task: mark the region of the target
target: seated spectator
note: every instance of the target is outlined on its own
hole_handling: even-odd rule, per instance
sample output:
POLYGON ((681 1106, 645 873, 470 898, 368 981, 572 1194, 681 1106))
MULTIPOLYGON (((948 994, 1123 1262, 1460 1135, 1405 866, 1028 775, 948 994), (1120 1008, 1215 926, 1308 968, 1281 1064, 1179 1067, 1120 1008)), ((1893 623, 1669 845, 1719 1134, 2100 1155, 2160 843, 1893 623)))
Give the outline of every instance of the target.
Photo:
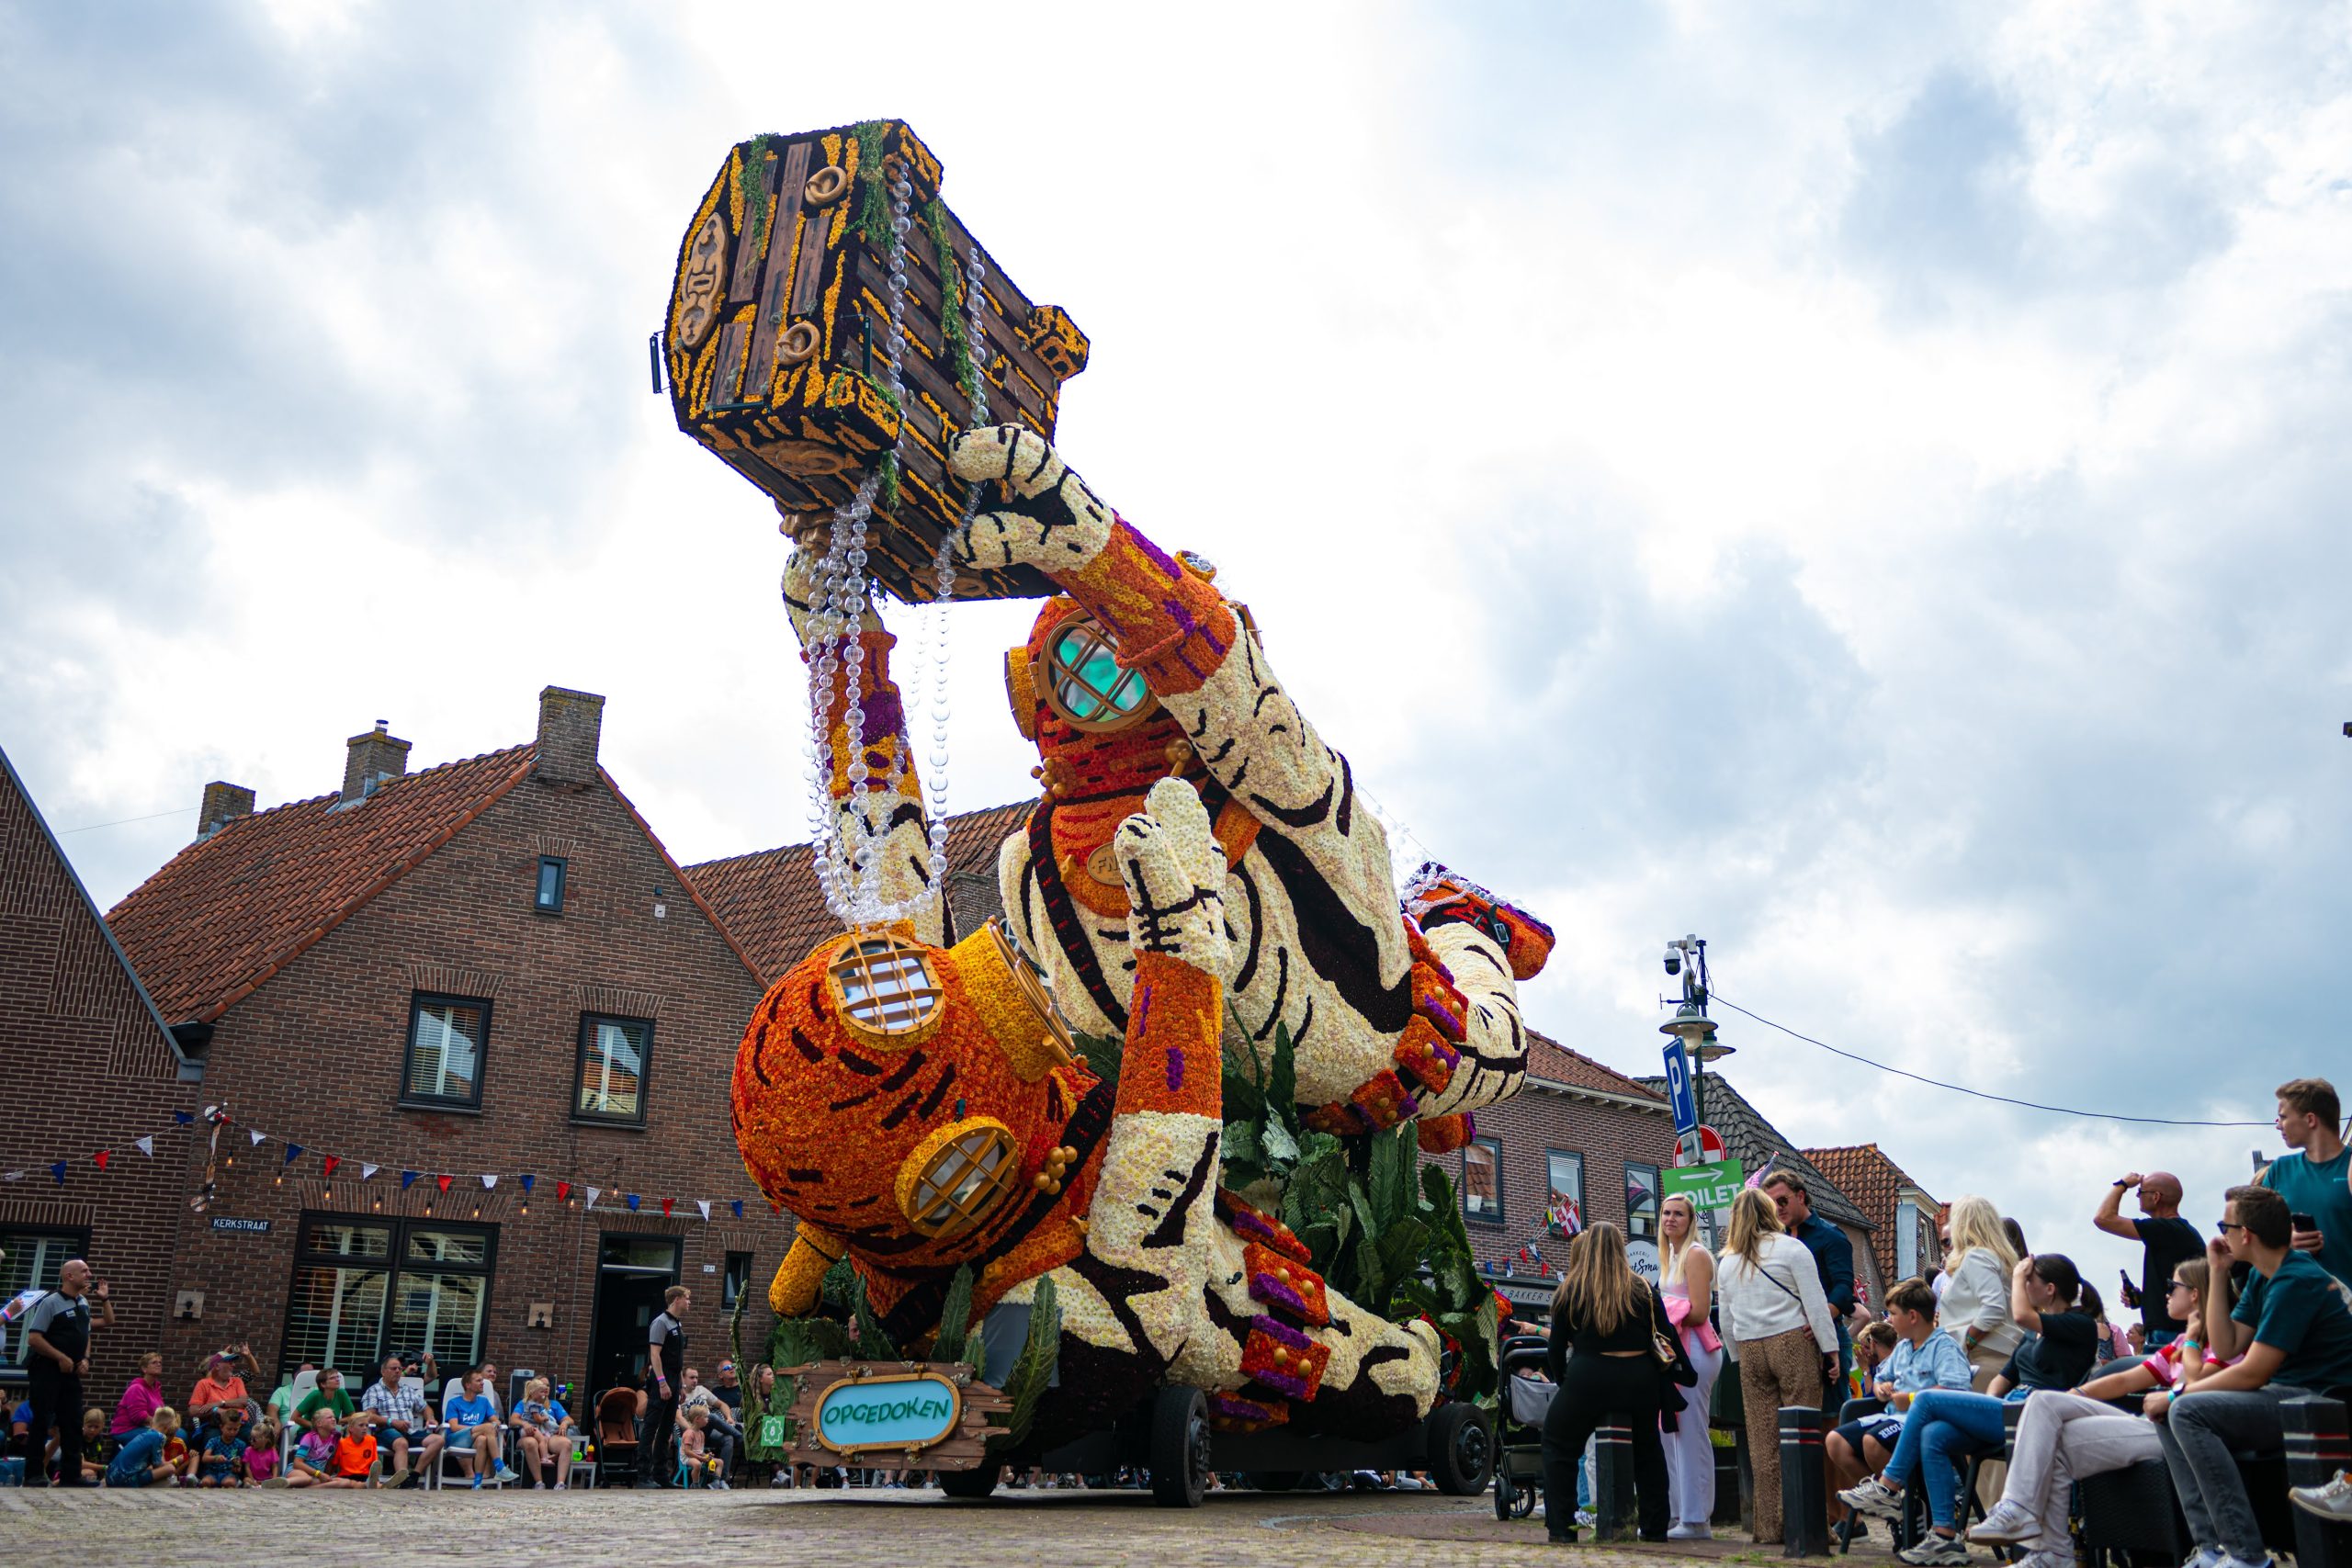
POLYGON ((332 1411, 322 1410, 315 1413, 311 1426, 294 1448, 286 1482, 290 1488, 330 1487, 338 1484, 332 1472, 339 1436, 332 1411))
POLYGON ((2352 1188, 2347 1188, 2347 1174, 2352 1172, 2352 1153, 2340 1136, 2341 1107, 2335 1089, 2325 1079, 2305 1077, 2278 1088, 2276 1124, 2282 1140, 2293 1152, 2265 1167, 2258 1182, 2279 1192, 2290 1214, 2310 1222, 2292 1225, 2291 1246, 2309 1254, 2337 1280, 2352 1287, 2352 1188))
POLYGON ((259 1366, 248 1346, 241 1345, 216 1352, 207 1359, 203 1372, 191 1393, 187 1415, 190 1422, 199 1432, 213 1426, 221 1408, 230 1404, 243 1407, 247 1421, 258 1421, 263 1407, 250 1396, 243 1376, 237 1371, 240 1362, 259 1377, 259 1366))
POLYGON ((354 1413, 356 1405, 343 1384, 342 1373, 330 1366, 318 1371, 316 1386, 293 1407, 293 1416, 298 1423, 307 1424, 320 1409, 331 1410, 340 1425, 354 1413))
POLYGON ((295 1377, 273 1391, 266 1403, 270 1413, 274 1414, 281 1426, 297 1425, 294 1407, 297 1400, 303 1396, 295 1391, 304 1373, 311 1374, 314 1382, 317 1370, 313 1362, 304 1361, 298 1368, 295 1377))
POLYGON ((150 1426, 156 1411, 163 1407, 162 1378, 164 1359, 160 1352, 150 1352, 141 1358, 140 1374, 130 1382, 117 1405, 110 1427, 110 1434, 118 1440, 150 1426))
POLYGON ((1871 1320, 1856 1325, 1853 1332, 1852 1364, 1847 1398, 1868 1397, 1877 1379, 1877 1371, 1901 1340, 1898 1333, 1886 1320, 1871 1320))
POLYGON ((378 1443, 372 1432, 372 1418, 364 1412, 354 1411, 344 1417, 342 1434, 336 1441, 332 1463, 332 1479, 372 1489, 378 1485, 378 1443))
POLYGON ((266 1486, 284 1483, 280 1473, 280 1450, 283 1429, 272 1411, 264 1415, 243 1453, 246 1478, 255 1485, 266 1486))
POLYGON ((1939 1292, 1940 1330, 1955 1338, 1974 1370, 1976 1390, 1987 1388, 2023 1336, 2010 1313, 2011 1280, 2020 1258, 2011 1247, 1996 1209, 1982 1196, 1967 1195, 1954 1201, 1950 1209, 1946 1281, 1939 1292))
POLYGON ((164 1461, 173 1467, 176 1484, 189 1485, 194 1483, 196 1467, 198 1455, 193 1450, 175 1423, 166 1433, 164 1452, 164 1461))
POLYGON ((682 1477, 701 1479, 713 1485, 723 1486, 725 1482, 718 1459, 707 1451, 707 1432, 709 1417, 708 1406, 699 1404, 682 1412, 683 1421, 678 1432, 677 1447, 682 1477))
POLYGON ((717 1381, 712 1389, 714 1395, 727 1406, 730 1420, 740 1427, 744 1392, 739 1382, 738 1367, 731 1359, 721 1363, 717 1370, 717 1381))
POLYGON ((82 1483, 87 1485, 102 1485, 107 1453, 107 1415, 102 1408, 92 1406, 85 1411, 83 1422, 79 1461, 82 1483))
MULTIPOLYGON (((1885 1329, 1897 1342, 1880 1366, 1869 1393, 1885 1406, 1880 1413, 1838 1426, 1825 1440, 1825 1455, 1833 1491, 1841 1491, 1886 1467, 1916 1396, 1933 1389, 1964 1392, 1971 1390, 1973 1371, 1956 1339, 1936 1329, 1937 1303, 1931 1288, 1915 1278, 1897 1284, 1887 1294, 1888 1319, 1871 1329, 1885 1329)), ((1867 1333, 1855 1346, 1859 1360, 1866 1340, 1875 1343, 1875 1335, 1867 1333)))
POLYGON ((457 1455, 472 1489, 480 1489, 485 1478, 484 1466, 492 1485, 503 1486, 514 1478, 500 1454, 501 1425, 497 1405, 485 1393, 481 1369, 468 1371, 460 1382, 461 1393, 445 1400, 444 1412, 446 1451, 457 1455))
POLYGON ((32 1415, 29 1401, 19 1401, 12 1410, 9 1429, 7 1453, 13 1457, 25 1457, 29 1444, 29 1429, 32 1415))
POLYGON ((1961 1487, 1960 1460, 1971 1451, 1996 1450, 2007 1436, 2002 1404, 2041 1390, 2071 1389, 2090 1370, 2096 1357, 2097 1325, 2089 1315, 2072 1309, 2080 1293, 2081 1280, 2071 1259, 2053 1254, 2021 1260, 2013 1273, 2010 1317, 2028 1333, 1985 1394, 1934 1390, 1917 1395, 1901 1429, 1896 1447, 1883 1473, 1839 1493, 1840 1499, 1859 1511, 1894 1519, 1902 1517, 1902 1490, 1914 1473, 1924 1473, 1932 1529, 1920 1541, 1898 1553, 1903 1560, 1924 1568, 1964 1564, 1970 1560, 1956 1526, 1961 1487))
POLYGON ((2122 1330, 2108 1321, 2103 1299, 2093 1284, 2086 1280, 2082 1283, 2076 1306, 2078 1311, 2092 1318, 2098 1334, 2094 1346, 2095 1366, 2103 1366, 2130 1353, 2122 1330))
POLYGON ((198 1458, 197 1484, 203 1488, 242 1487, 246 1483, 243 1462, 246 1446, 242 1435, 244 1413, 241 1404, 228 1404, 217 1412, 216 1424, 201 1443, 198 1458))
POLYGON ((2284 1445, 2280 1405, 2285 1400, 2352 1384, 2352 1319, 2339 1285, 2310 1251, 2296 1250, 2287 1200, 2268 1186, 2231 1188, 2221 1237, 2209 1243, 2208 1261, 2213 1279, 2223 1278, 2233 1261, 2245 1260, 2254 1269, 2234 1309, 2223 1310, 2223 1290, 2211 1290, 2202 1312, 2208 1352, 2240 1359, 2200 1379, 2194 1389, 2174 1399, 2158 1435, 2197 1551, 2192 1568, 2266 1568, 2269 1561, 2233 1450, 2277 1451, 2284 1445))
MULTIPOLYGON (((2028 1548, 2025 1568, 2067 1568, 2075 1555, 2068 1524, 2071 1484, 2087 1477, 2163 1457, 2154 1420, 2162 1419, 2177 1392, 2221 1365, 2204 1358, 2194 1337, 2175 1337, 2137 1365, 2094 1379, 2075 1392, 2047 1391, 2028 1404, 2019 1425, 2001 1500, 1967 1535, 1972 1542, 2028 1548), (2150 1389, 2142 1405, 2145 1419, 2109 1403, 2150 1389)), ((2172 1320, 2188 1324, 2190 1335, 2201 1334, 2202 1295, 2210 1273, 2205 1258, 2178 1264, 2163 1308, 2172 1320)))
POLYGON ((517 1405, 518 1441, 534 1489, 545 1489, 544 1468, 550 1463, 555 1466, 557 1489, 568 1486, 578 1427, 564 1406, 552 1397, 548 1379, 534 1378, 526 1384, 523 1400, 517 1405))
POLYGON ((430 1475, 443 1448, 443 1436, 435 1429, 421 1389, 404 1386, 405 1361, 396 1353, 383 1358, 380 1379, 363 1391, 362 1405, 374 1423, 379 1445, 389 1444, 392 1472, 391 1485, 396 1488, 409 1485, 420 1472, 430 1475))
POLYGON ((731 1471, 741 1435, 739 1427, 730 1420, 728 1407, 719 1400, 715 1392, 700 1382, 698 1371, 691 1367, 684 1369, 680 1387, 679 1408, 682 1413, 690 1406, 702 1407, 707 1413, 706 1441, 715 1449, 719 1467, 714 1487, 729 1490, 726 1477, 731 1471))
POLYGON ((178 1479, 176 1468, 164 1454, 167 1443, 176 1434, 178 1415, 167 1405, 157 1408, 145 1427, 125 1436, 108 1464, 106 1483, 111 1487, 136 1487, 174 1483, 178 1479))

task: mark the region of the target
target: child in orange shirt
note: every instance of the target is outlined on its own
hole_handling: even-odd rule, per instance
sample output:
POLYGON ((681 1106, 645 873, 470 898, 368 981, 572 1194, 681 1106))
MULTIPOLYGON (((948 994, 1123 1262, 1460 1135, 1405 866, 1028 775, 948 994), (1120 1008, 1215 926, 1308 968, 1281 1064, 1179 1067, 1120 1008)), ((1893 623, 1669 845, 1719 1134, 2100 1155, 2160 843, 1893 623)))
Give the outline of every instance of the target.
POLYGON ((347 1418, 344 1434, 335 1446, 330 1484, 358 1485, 373 1488, 379 1484, 377 1472, 378 1443, 372 1432, 372 1417, 366 1412, 356 1411, 347 1418))

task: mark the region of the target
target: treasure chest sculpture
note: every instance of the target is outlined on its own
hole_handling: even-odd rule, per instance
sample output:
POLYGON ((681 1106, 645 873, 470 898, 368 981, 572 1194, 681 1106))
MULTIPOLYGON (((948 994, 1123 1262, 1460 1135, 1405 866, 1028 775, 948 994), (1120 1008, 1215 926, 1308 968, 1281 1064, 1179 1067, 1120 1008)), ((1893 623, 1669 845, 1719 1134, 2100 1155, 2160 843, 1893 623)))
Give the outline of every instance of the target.
MULTIPOLYGON (((887 120, 791 135, 765 135, 734 147, 694 216, 682 243, 661 350, 678 424, 775 500, 790 534, 819 531, 876 467, 886 468, 869 528, 869 570, 903 601, 934 597, 931 561, 962 514, 966 487, 944 472, 946 440, 971 423, 971 377, 984 379, 991 423, 1019 422, 1052 437, 1062 382, 1085 367, 1089 342, 1058 307, 1032 305, 940 199, 941 164, 903 123, 887 120), (900 255, 909 281, 903 310, 902 405, 894 407, 888 389, 888 288, 893 231, 892 176, 902 171, 913 189, 900 255), (984 262, 979 333, 974 334, 967 281, 976 249, 984 262)), ((1056 590, 1031 567, 958 575, 956 597, 1040 597, 1056 590)))

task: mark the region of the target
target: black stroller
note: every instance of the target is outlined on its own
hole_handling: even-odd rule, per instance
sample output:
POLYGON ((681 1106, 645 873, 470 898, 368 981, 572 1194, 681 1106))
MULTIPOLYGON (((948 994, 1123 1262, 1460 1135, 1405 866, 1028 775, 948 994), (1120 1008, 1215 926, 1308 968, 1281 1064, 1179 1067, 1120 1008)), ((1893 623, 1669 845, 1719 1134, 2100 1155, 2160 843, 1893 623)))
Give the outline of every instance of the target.
POLYGON ((1549 1344, 1542 1335, 1517 1335, 1503 1339, 1498 1359, 1501 1373, 1498 1415, 1498 1447, 1494 1465, 1494 1506, 1498 1520, 1528 1517, 1542 1494, 1542 1427, 1557 1386, 1554 1382, 1517 1375, 1521 1370, 1544 1371, 1549 1344))

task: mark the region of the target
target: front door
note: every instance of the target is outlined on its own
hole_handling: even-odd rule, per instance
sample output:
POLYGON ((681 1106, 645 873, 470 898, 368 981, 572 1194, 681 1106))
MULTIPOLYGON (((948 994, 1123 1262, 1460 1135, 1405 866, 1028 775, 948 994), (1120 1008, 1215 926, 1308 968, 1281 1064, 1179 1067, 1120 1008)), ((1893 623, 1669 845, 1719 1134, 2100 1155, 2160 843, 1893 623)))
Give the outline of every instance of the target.
POLYGON ((638 1235, 605 1235, 601 1239, 586 1390, 591 1401, 625 1381, 633 1381, 647 1367, 649 1328, 662 1309, 665 1292, 679 1280, 681 1244, 677 1238, 638 1235))

